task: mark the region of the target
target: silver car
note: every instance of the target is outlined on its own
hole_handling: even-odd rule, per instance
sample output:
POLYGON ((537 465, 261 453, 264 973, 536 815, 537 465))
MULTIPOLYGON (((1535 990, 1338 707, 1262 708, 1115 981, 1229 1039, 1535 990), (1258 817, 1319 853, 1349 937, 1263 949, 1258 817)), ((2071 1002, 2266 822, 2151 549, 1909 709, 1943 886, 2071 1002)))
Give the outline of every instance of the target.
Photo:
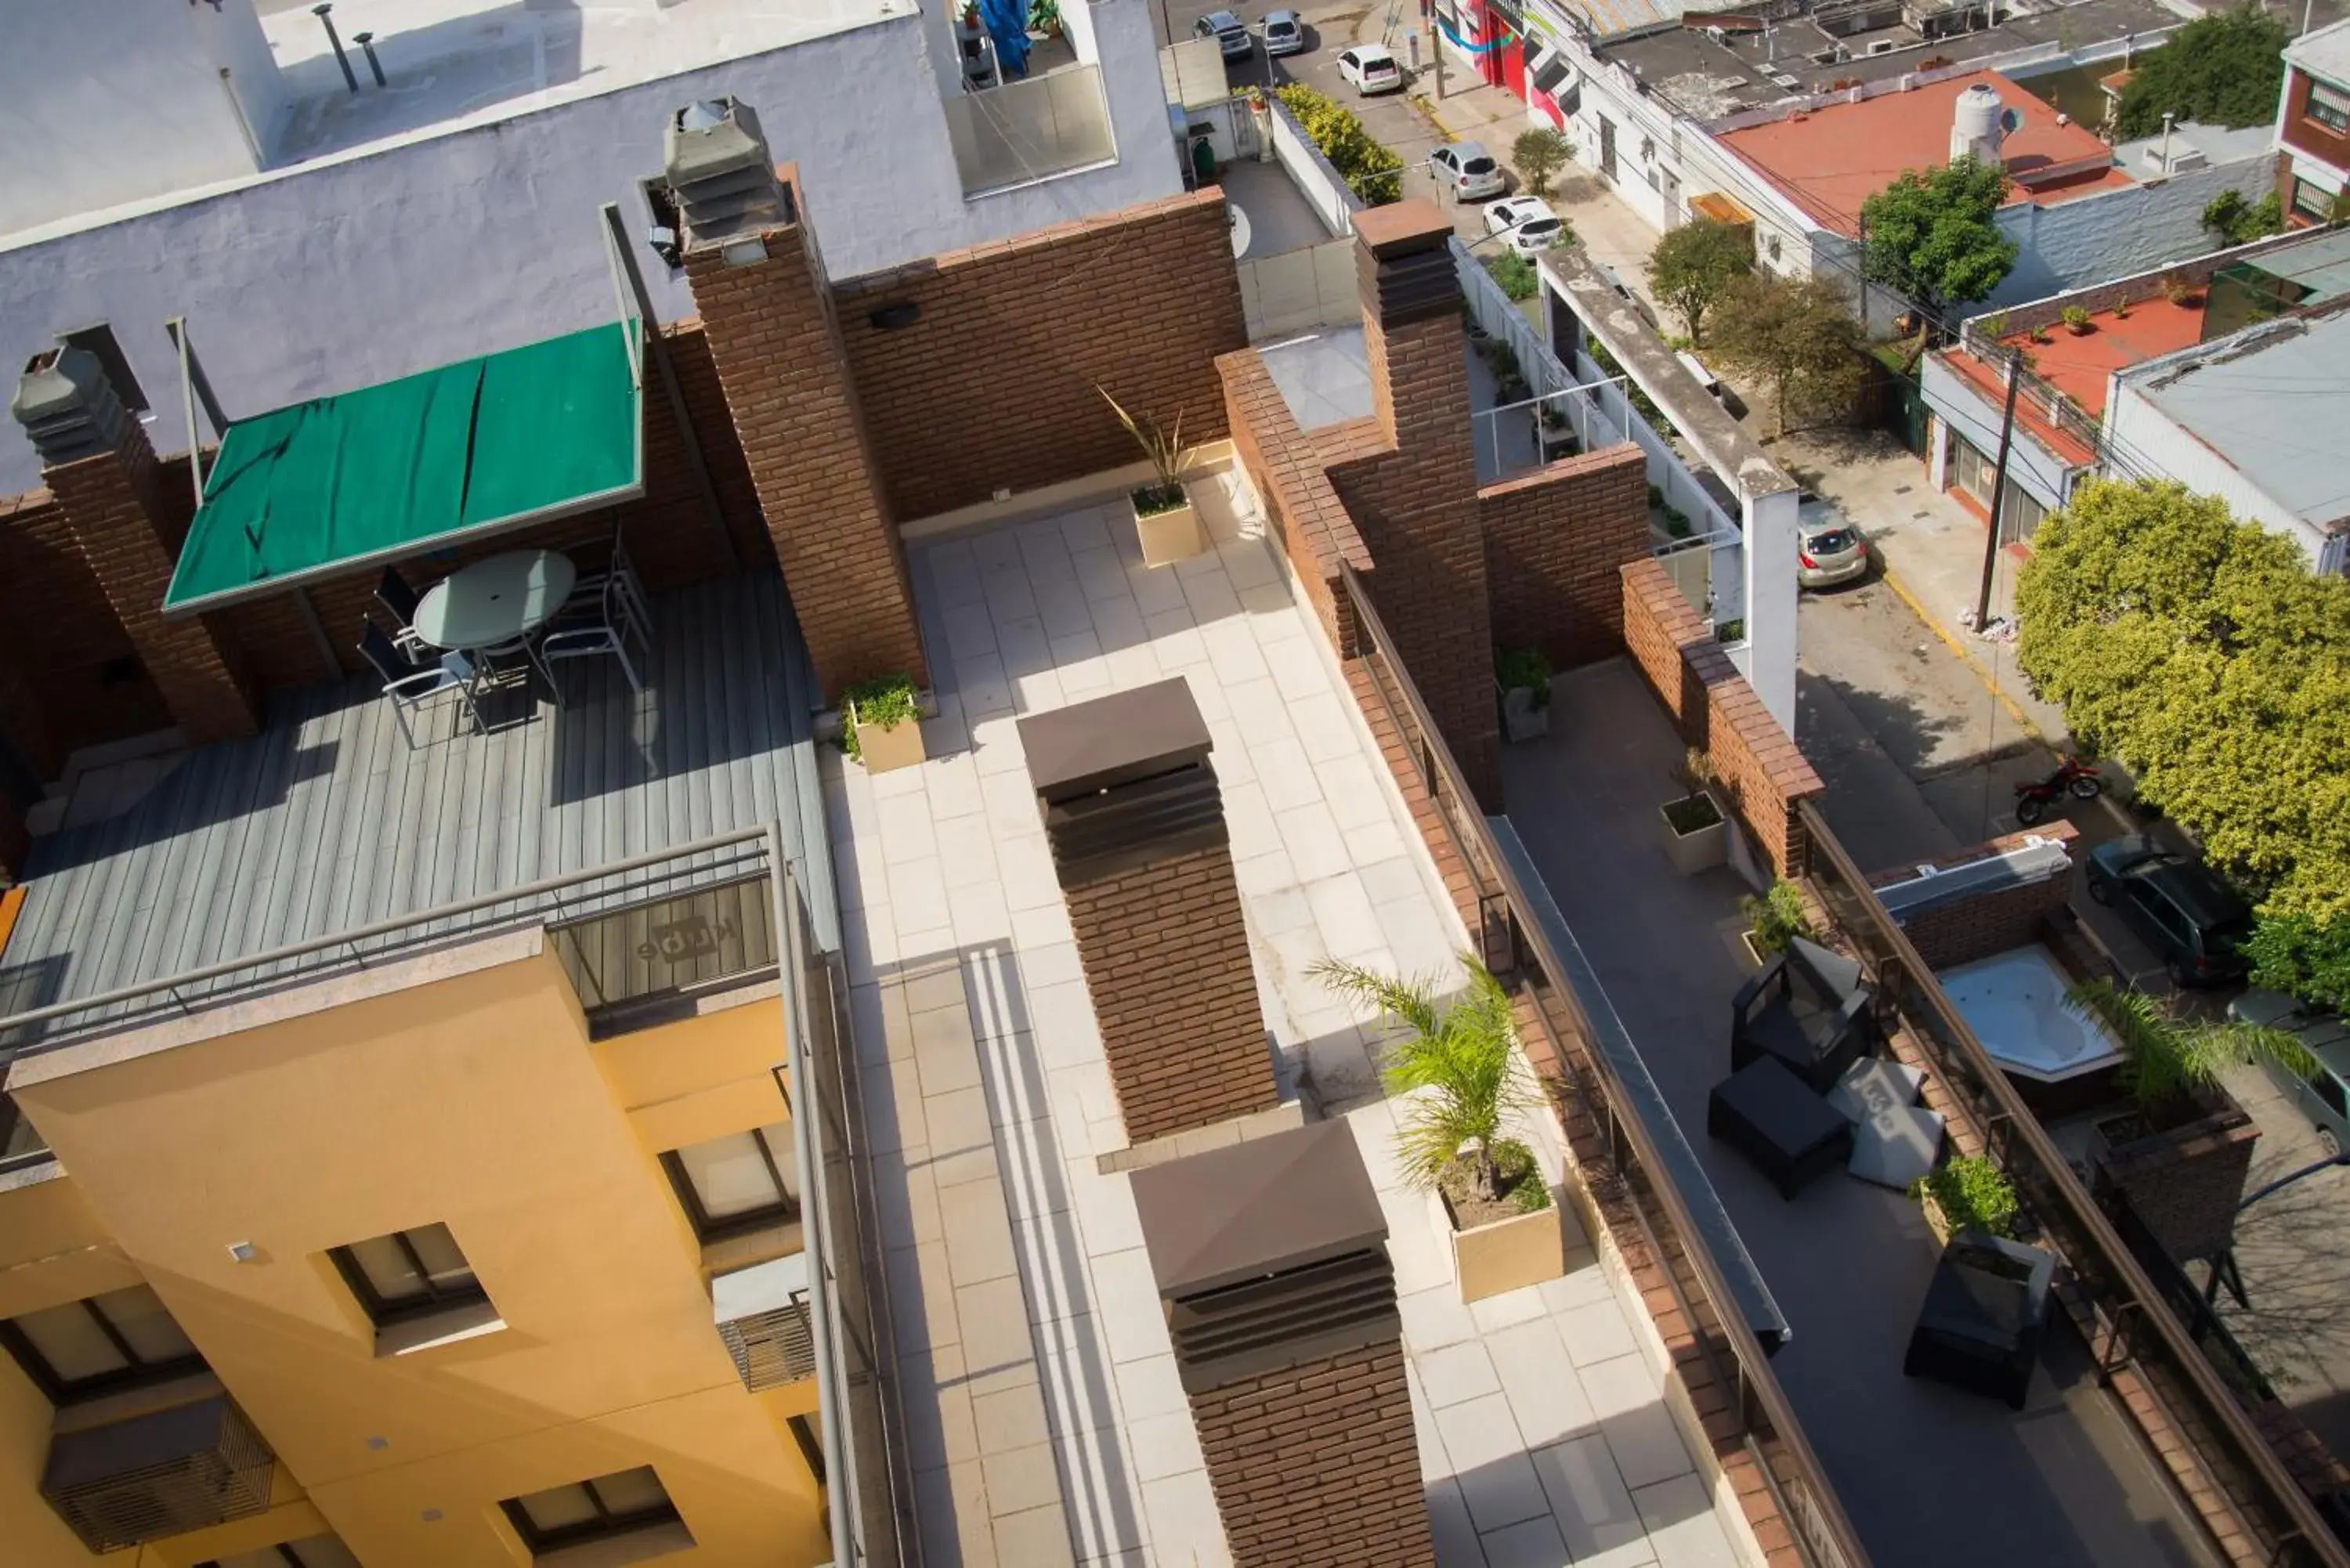
POLYGON ((1262 25, 1262 41, 1264 53, 1268 57, 1279 57, 1304 52, 1307 47, 1305 32, 1298 15, 1293 11, 1278 10, 1267 13, 1262 25))
POLYGON ((1253 40, 1241 19, 1230 10, 1219 10, 1197 18, 1194 27, 1195 36, 1216 38, 1222 58, 1228 61, 1247 58, 1253 49, 1253 40))
POLYGON ((1478 141, 1465 140, 1440 145, 1430 152, 1430 162, 1439 182, 1448 187, 1456 200, 1478 200, 1499 195, 1507 190, 1507 182, 1499 164, 1478 141))
POLYGON ((1798 554, 1798 580, 1801 587, 1817 588, 1849 582, 1865 575, 1868 568, 1868 548, 1858 529, 1834 514, 1823 518, 1804 520, 1799 524, 1798 554))

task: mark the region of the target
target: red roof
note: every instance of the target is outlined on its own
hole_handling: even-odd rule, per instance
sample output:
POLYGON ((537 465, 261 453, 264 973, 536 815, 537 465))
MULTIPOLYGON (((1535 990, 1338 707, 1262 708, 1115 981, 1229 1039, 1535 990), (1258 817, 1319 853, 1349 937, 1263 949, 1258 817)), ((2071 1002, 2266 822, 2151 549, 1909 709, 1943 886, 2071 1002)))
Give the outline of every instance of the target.
POLYGON ((1937 167, 1948 161, 1956 100, 1970 86, 1988 83, 2023 120, 2002 146, 2003 163, 2017 183, 2007 199, 2047 205, 2096 191, 2129 186, 2136 182, 2113 164, 2111 149, 2091 131, 2074 123, 2058 124, 2058 110, 1998 73, 1983 69, 1902 91, 1795 112, 1781 119, 1724 133, 1719 138, 1823 227, 1856 239, 1861 203, 1907 170, 1937 167))
MULTIPOLYGON (((2072 400, 2093 421, 2101 421, 2111 375, 2115 371, 2200 342, 2207 296, 2199 289, 2187 305, 2174 304, 2158 294, 2132 302, 2125 317, 2108 308, 2093 314, 2083 335, 2058 322, 2045 328, 2048 342, 2033 343, 2026 331, 2009 332, 2000 341, 2027 353, 2032 372, 2072 400)), ((2018 400, 2018 421, 2056 456, 2075 466, 2087 466, 2095 456, 2081 440, 2060 428, 2029 395, 2018 400)), ((1997 409, 2004 398, 2004 372, 1961 348, 1946 352, 1944 360, 1997 409)))

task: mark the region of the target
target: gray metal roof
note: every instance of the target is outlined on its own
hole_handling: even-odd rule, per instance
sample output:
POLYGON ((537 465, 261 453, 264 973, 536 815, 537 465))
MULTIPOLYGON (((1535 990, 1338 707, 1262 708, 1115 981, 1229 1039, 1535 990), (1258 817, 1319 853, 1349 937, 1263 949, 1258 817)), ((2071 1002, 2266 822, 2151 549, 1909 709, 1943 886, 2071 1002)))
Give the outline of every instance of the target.
POLYGON ((2337 85, 2350 84, 2350 21, 2343 21, 2309 32, 2289 44, 2283 52, 2287 61, 2309 74, 2337 85))
POLYGON ((2350 481, 2340 458, 2342 432, 2350 427, 2350 311, 2320 318, 2298 317, 2264 322, 2225 338, 2125 369, 2118 376, 2190 435, 2208 446, 2274 502, 2313 524, 2324 524, 2350 514, 2350 481))
POLYGON ((0 971, 6 1012, 99 993, 741 828, 779 821, 786 853, 807 891, 819 943, 837 940, 824 812, 809 723, 816 696, 811 670, 780 580, 773 575, 702 584, 655 600, 653 639, 639 695, 606 659, 576 659, 559 667, 567 703, 484 736, 456 728, 448 707, 417 715, 420 744, 410 751, 372 680, 324 684, 276 699, 262 734, 198 749, 129 811, 36 841, 25 904, 0 971))

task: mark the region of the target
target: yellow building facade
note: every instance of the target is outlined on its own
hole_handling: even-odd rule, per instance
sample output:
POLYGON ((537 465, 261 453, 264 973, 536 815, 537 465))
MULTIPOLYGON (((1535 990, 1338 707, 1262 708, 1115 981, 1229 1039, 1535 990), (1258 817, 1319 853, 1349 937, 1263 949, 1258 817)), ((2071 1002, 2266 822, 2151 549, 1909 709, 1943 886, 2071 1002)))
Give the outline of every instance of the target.
POLYGON ((711 1276, 797 1251, 785 1008, 775 980, 700 999, 664 1020, 597 1038, 547 932, 531 928, 19 1057, 8 1085, 57 1163, 10 1176, 1 1194, 0 1355, 0 1533, 9 1568, 79 1568, 99 1558, 42 1490, 45 1470, 130 1441, 172 1447, 161 1421, 245 1423, 268 1456, 266 1507, 106 1553, 136 1568, 299 1564, 301 1568, 507 1568, 534 1562, 606 1565, 670 1556, 697 1563, 788 1568, 829 1562, 814 1377, 753 1394, 713 1323, 711 1276))

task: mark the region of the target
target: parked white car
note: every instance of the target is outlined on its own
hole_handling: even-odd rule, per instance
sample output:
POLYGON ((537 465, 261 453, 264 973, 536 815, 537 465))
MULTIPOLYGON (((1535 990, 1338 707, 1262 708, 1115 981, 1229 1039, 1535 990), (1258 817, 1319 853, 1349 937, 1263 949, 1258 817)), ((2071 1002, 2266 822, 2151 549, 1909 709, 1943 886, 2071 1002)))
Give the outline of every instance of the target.
POLYGON ((1501 237, 1507 247, 1522 256, 1529 258, 1561 243, 1568 234, 1565 224, 1541 198, 1517 195, 1494 201, 1483 209, 1483 221, 1488 234, 1501 237))
POLYGON ((1263 47, 1268 57, 1279 57, 1304 52, 1307 47, 1306 35, 1299 16, 1294 11, 1277 10, 1266 14, 1262 26, 1263 47))
POLYGON ((1507 182, 1497 161, 1477 141, 1468 140, 1440 145, 1430 152, 1430 162, 1439 182, 1450 189, 1456 200, 1470 201, 1502 195, 1507 189, 1507 182))
POLYGON ((1337 58, 1340 76, 1366 97, 1402 90, 1404 84, 1403 71, 1392 52, 1382 46, 1364 45, 1345 50, 1337 58))
POLYGON ((1222 56, 1226 61, 1248 58, 1253 52, 1254 42, 1244 23, 1230 10, 1218 10, 1201 16, 1195 21, 1194 35, 1200 37, 1213 37, 1218 40, 1222 56))
POLYGON ((1817 588, 1848 582, 1865 576, 1869 566, 1868 549, 1860 531, 1831 509, 1824 508, 1816 514, 1798 520, 1798 582, 1802 587, 1817 588))

